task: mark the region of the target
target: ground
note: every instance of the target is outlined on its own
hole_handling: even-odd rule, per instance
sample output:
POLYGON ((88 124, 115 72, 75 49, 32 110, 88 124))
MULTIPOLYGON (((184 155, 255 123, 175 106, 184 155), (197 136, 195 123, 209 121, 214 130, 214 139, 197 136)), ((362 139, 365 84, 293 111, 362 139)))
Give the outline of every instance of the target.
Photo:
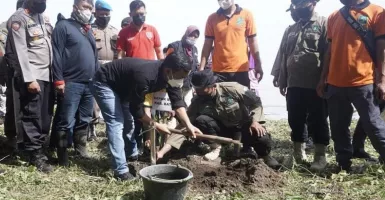
MULTIPOLYGON (((187 199, 292 199, 385 199, 385 173, 383 168, 377 165, 370 165, 361 161, 354 161, 354 165, 366 170, 361 174, 349 175, 345 173, 333 174, 334 158, 332 144, 329 148, 328 155, 329 167, 326 173, 319 175, 314 174, 307 170, 307 167, 295 165, 291 160, 292 148, 289 133, 289 129, 286 121, 268 121, 268 129, 274 139, 274 145, 273 156, 285 165, 279 172, 270 171, 265 169, 262 163, 256 161, 256 165, 266 170, 261 173, 253 171, 256 179, 251 187, 236 183, 228 185, 224 189, 209 186, 216 183, 203 184, 202 174, 199 170, 194 174, 196 177, 189 190, 187 199), (266 178, 267 174, 276 184, 270 184, 270 182, 259 182, 259 177, 266 178), (202 188, 196 187, 201 182, 202 188)), ((0 165, 0 169, 5 169, 6 173, 0 176, 0 199, 66 199, 70 200, 105 199, 143 199, 143 189, 141 180, 130 183, 124 183, 113 180, 110 168, 110 161, 106 147, 107 143, 105 139, 100 139, 100 141, 91 143, 89 148, 95 159, 88 161, 72 160, 72 166, 68 169, 56 167, 55 171, 48 175, 37 172, 35 168, 27 166, 26 162, 18 161, 0 165)), ((221 170, 212 172, 203 176, 228 176, 230 172, 221 170)), ((373 156, 377 156, 369 142, 367 148, 373 156)), ((240 170, 238 180, 243 180, 244 171, 240 170)), ((236 179, 233 175, 230 179, 236 179)))

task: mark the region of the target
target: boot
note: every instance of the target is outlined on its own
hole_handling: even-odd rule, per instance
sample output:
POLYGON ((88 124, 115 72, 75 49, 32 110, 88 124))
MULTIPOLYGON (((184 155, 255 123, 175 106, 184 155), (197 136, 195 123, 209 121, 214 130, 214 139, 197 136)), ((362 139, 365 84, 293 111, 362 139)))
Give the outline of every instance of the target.
POLYGON ((275 160, 272 156, 268 155, 266 156, 264 156, 263 159, 266 165, 273 169, 279 169, 281 166, 276 159, 275 160))
POLYGON ((294 156, 295 160, 297 163, 298 164, 302 164, 307 162, 307 158, 305 150, 306 148, 306 143, 304 143, 294 142, 294 156))
POLYGON ((68 153, 67 148, 66 148, 61 147, 57 148, 57 153, 59 166, 65 167, 69 167, 68 153))
POLYGON ((220 154, 221 148, 220 144, 219 146, 213 149, 212 150, 211 152, 204 155, 204 159, 208 161, 212 161, 218 158, 220 154))
POLYGON ((91 158, 88 153, 86 146, 87 146, 87 138, 88 128, 84 129, 76 130, 74 133, 74 139, 75 155, 77 155, 81 157, 82 158, 86 159, 90 159, 91 158))
POLYGON ((53 167, 47 163, 47 159, 45 155, 43 154, 43 150, 41 149, 37 150, 34 150, 29 152, 30 156, 30 165, 32 165, 36 167, 38 171, 45 173, 49 173, 53 171, 53 167))
POLYGON ((315 151, 314 160, 312 164, 311 165, 310 170, 313 171, 320 172, 324 170, 327 164, 326 157, 326 146, 321 144, 315 144, 315 151))

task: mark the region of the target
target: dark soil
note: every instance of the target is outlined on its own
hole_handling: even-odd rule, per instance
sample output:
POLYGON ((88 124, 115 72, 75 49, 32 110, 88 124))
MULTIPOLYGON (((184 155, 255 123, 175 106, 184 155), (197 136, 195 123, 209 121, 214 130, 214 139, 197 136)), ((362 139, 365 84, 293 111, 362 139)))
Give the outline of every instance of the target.
MULTIPOLYGON (((238 192, 266 192, 266 193, 279 190, 284 186, 284 177, 278 172, 270 168, 261 160, 247 158, 223 162, 219 159, 209 162, 202 159, 202 156, 193 155, 182 158, 180 157, 174 159, 170 158, 167 163, 184 166, 193 172, 194 177, 190 183, 190 190, 194 192, 195 191, 200 193, 219 192, 227 192, 231 193, 238 192)), ((137 172, 141 169, 148 165, 148 162, 143 162, 139 161, 132 164, 137 172)))

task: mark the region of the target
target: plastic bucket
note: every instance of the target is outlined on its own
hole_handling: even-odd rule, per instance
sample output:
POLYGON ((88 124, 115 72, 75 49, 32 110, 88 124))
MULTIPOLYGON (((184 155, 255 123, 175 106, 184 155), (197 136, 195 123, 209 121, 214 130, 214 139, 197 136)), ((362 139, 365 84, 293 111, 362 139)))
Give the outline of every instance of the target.
POLYGON ((186 168, 179 166, 173 165, 164 164, 160 165, 155 165, 144 168, 140 170, 139 174, 143 181, 145 197, 146 200, 181 200, 185 199, 188 183, 193 177, 192 172, 186 168))

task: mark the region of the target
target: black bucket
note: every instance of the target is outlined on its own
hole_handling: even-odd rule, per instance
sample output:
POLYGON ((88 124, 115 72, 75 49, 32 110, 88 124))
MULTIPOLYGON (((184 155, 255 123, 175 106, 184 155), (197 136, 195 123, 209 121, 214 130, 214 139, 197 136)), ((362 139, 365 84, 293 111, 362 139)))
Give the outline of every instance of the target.
POLYGON ((139 174, 142 178, 144 186, 145 198, 147 200, 181 200, 185 199, 188 183, 193 177, 192 172, 186 168, 180 166, 163 164, 159 165, 150 166, 140 170, 139 174))

